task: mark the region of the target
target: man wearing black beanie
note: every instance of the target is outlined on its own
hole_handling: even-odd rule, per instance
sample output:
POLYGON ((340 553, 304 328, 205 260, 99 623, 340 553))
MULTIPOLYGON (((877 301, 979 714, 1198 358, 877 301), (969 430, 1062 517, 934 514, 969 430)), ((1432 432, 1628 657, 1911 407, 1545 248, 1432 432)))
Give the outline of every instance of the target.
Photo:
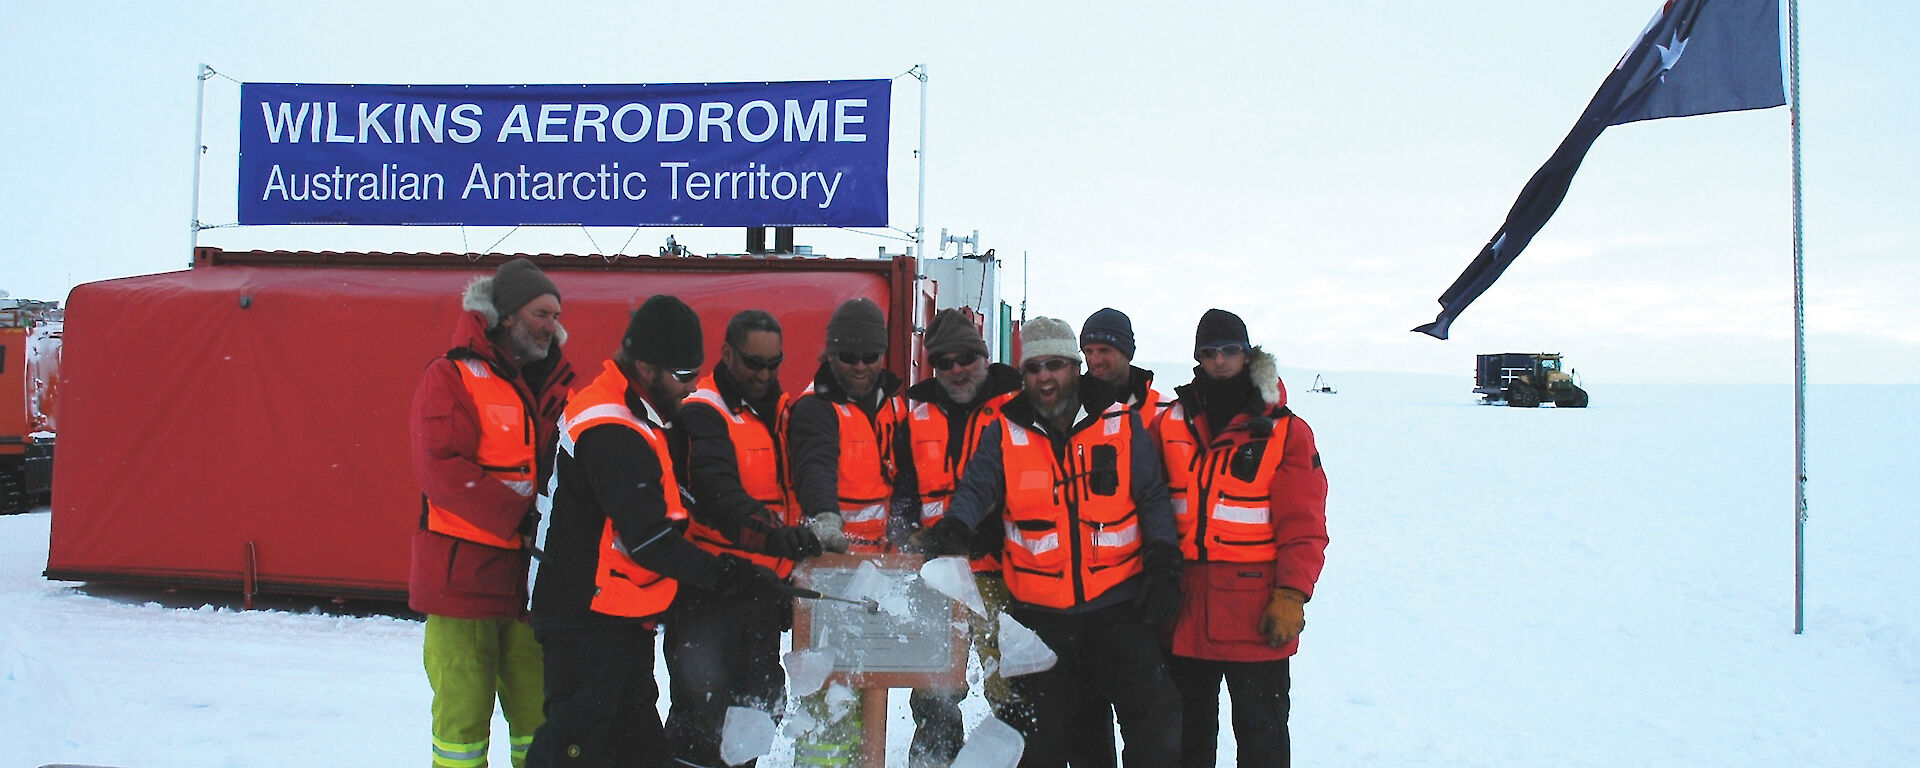
POLYGON ((1303 611, 1322 569, 1327 539, 1325 509, 1327 482, 1311 428, 1289 409, 1272 356, 1250 344, 1246 324, 1232 312, 1210 308, 1196 325, 1194 381, 1175 390, 1177 397, 1154 428, 1167 471, 1183 557, 1182 603, 1173 623, 1168 665, 1183 704, 1181 764, 1213 766, 1218 741, 1220 684, 1225 679, 1231 698, 1238 765, 1287 765, 1290 761, 1289 713, 1290 662, 1305 624, 1303 611))
POLYGON ((545 659, 548 720, 535 735, 527 765, 658 765, 669 752, 656 706, 658 693, 653 670, 654 626, 682 588, 736 595, 778 576, 737 556, 709 554, 680 533, 688 514, 667 433, 681 400, 692 390, 704 359, 700 321, 692 309, 672 295, 655 295, 634 312, 620 346, 595 379, 572 398, 561 419, 553 507, 545 557, 532 594, 532 622, 545 659))

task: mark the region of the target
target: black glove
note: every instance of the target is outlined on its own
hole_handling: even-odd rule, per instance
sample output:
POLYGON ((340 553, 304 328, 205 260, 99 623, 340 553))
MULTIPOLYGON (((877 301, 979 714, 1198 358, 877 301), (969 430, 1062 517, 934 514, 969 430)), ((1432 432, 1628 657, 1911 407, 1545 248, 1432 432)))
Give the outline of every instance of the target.
POLYGON ((1158 624, 1170 621, 1177 616, 1180 604, 1182 557, 1176 546, 1163 543, 1146 544, 1143 554, 1144 566, 1140 587, 1133 600, 1134 607, 1148 623, 1158 624))
POLYGON ((752 588, 756 583, 763 582, 772 584, 780 581, 779 577, 771 571, 744 559, 730 554, 719 554, 717 560, 712 591, 722 595, 738 595, 752 588))
POLYGON ((906 546, 908 552, 934 556, 953 555, 966 556, 970 549, 969 544, 972 532, 963 524, 951 517, 944 517, 930 527, 924 528, 909 537, 906 546))
POLYGON ((814 532, 805 524, 778 528, 769 533, 766 538, 764 553, 779 558, 796 561, 818 556, 823 553, 823 545, 814 532))

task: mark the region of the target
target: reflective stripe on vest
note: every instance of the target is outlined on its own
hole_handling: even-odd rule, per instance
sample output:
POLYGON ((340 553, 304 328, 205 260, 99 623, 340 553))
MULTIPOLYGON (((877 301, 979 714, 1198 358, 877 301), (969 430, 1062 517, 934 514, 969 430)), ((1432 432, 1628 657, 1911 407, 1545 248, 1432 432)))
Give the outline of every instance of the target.
MULTIPOLYGON (((837 466, 837 499, 845 536, 870 550, 884 544, 893 486, 893 439, 898 422, 904 417, 905 405, 902 397, 895 395, 882 403, 874 418, 870 420, 860 408, 849 403, 831 402, 836 414, 839 455, 837 466)), ((801 397, 820 397, 811 387, 801 397)))
MULTIPOLYGON (((535 488, 535 465, 534 428, 519 390, 512 383, 497 375, 481 360, 469 358, 454 361, 461 380, 472 400, 479 425, 479 439, 476 452, 476 460, 487 476, 498 480, 527 500, 530 507, 535 488)), ((426 503, 426 528, 437 533, 498 548, 519 549, 523 544, 518 534, 502 538, 429 499, 426 503)))
POLYGON ((1270 437, 1256 439, 1241 426, 1215 438, 1203 451, 1182 403, 1176 403, 1164 412, 1158 428, 1160 445, 1168 477, 1168 486, 1184 557, 1188 560, 1222 562, 1266 562, 1278 557, 1278 544, 1273 529, 1270 495, 1272 480, 1282 460, 1291 417, 1277 419, 1270 437), (1260 446, 1263 452, 1252 479, 1243 480, 1231 474, 1234 454, 1260 446))
POLYGON ((1041 607, 1068 608, 1094 599, 1142 571, 1138 517, 1132 495, 1131 412, 1117 403, 1101 414, 1099 425, 1091 425, 1069 437, 1063 459, 1056 459, 1051 442, 1002 417, 1002 444, 1006 490, 1004 528, 1007 546, 1003 568, 1009 590, 1020 601, 1041 607))
MULTIPOLYGON (((788 400, 784 393, 776 404, 777 435, 769 432, 765 423, 745 408, 737 410, 729 408, 718 390, 713 375, 709 374, 700 380, 695 391, 682 404, 683 409, 694 404, 710 407, 723 418, 733 450, 739 481, 746 494, 771 510, 782 525, 795 525, 800 515, 784 482, 782 447, 785 441, 788 400)), ((791 571, 794 562, 737 547, 717 530, 701 522, 696 517, 688 528, 687 537, 701 548, 717 554, 724 553, 745 558, 785 576, 791 571)))
MULTIPOLYGON (((572 457, 581 433, 601 425, 618 425, 638 432, 653 451, 661 468, 660 484, 670 523, 687 519, 672 459, 662 432, 636 417, 626 404, 628 378, 610 361, 605 361, 601 375, 570 399, 560 425, 559 450, 572 457)), ((665 612, 677 592, 678 582, 643 568, 631 559, 628 548, 621 540, 608 517, 604 522, 598 546, 595 573, 596 592, 589 606, 594 612, 613 616, 644 617, 665 612)), ((663 529, 660 535, 681 535, 671 527, 663 529)))

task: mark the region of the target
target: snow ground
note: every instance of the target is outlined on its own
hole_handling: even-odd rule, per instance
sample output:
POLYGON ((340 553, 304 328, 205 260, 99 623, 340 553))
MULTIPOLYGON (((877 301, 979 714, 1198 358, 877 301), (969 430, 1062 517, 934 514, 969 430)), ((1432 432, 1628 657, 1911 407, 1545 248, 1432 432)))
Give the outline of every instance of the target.
MULTIPOLYGON (((1479 407, 1458 378, 1383 374, 1342 374, 1337 396, 1306 393, 1312 373, 1289 372, 1295 409, 1316 428, 1330 478, 1332 547, 1295 666, 1293 730, 1297 764, 1321 766, 1920 766, 1920 568, 1920 471, 1913 435, 1920 387, 1815 386, 1810 390, 1806 634, 1793 630, 1793 404, 1788 386, 1594 387, 1594 407, 1584 410, 1479 407)), ((422 624, 382 614, 282 599, 250 612, 236 610, 238 597, 44 581, 49 512, 0 517, 0 746, 15 764, 82 763, 146 768, 426 764, 429 692, 418 660, 422 624)), ((893 696, 890 764, 902 764, 910 726, 903 694, 893 696)), ((986 714, 978 695, 965 704, 970 726, 986 714)), ((763 766, 785 768, 784 738, 763 766)), ((493 764, 507 766, 504 739, 495 739, 493 764)))

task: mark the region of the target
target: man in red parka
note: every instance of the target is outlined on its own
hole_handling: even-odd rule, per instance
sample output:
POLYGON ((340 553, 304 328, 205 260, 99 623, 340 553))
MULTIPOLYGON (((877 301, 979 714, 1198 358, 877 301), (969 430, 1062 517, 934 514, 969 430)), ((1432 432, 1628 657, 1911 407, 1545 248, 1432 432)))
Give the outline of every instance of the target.
POLYGON ((1311 597, 1324 562, 1326 480, 1310 427, 1288 409, 1272 356, 1250 344, 1244 321, 1230 312, 1210 308, 1201 319, 1196 332, 1194 381, 1175 390, 1178 399, 1159 417, 1154 431, 1164 459, 1184 559, 1182 603, 1173 625, 1169 669, 1182 700, 1181 766, 1215 766, 1219 689, 1223 677, 1231 697, 1237 766, 1289 766, 1290 660, 1304 626, 1303 605, 1311 597))
POLYGON ((429 364, 416 390, 411 413, 412 469, 423 495, 418 528, 413 535, 408 606, 427 615, 423 657, 432 696, 432 765, 441 768, 485 766, 495 698, 509 724, 513 766, 522 765, 536 728, 544 722, 542 654, 526 621, 531 541, 539 516, 533 501, 551 469, 557 425, 574 372, 560 349, 565 340, 558 289, 531 261, 519 257, 467 286, 449 352, 429 364))

